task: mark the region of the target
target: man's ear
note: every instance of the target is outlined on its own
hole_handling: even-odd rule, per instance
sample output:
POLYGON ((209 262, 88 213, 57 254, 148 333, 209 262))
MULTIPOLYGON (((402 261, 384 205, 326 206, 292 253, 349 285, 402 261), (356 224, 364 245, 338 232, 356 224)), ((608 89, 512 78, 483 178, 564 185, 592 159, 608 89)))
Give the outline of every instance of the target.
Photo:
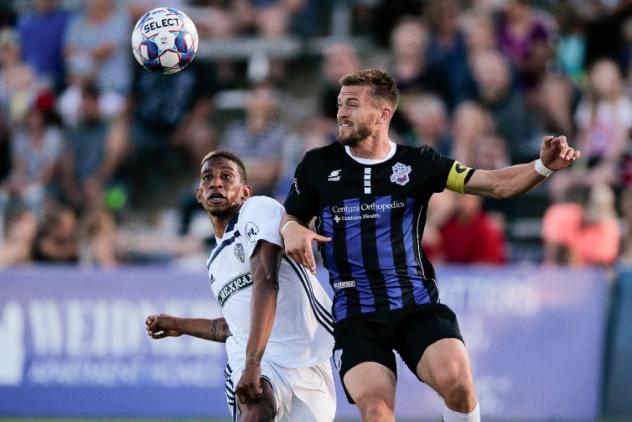
POLYGON ((393 112, 393 110, 389 107, 385 107, 384 109, 383 107, 380 117, 380 123, 384 122, 388 122, 392 116, 393 112))
POLYGON ((202 191, 203 190, 198 187, 197 186, 195 193, 196 199, 198 203, 202 204, 203 202, 203 200, 202 195, 203 195, 202 191))
POLYGON ((246 184, 243 188, 243 199, 245 200, 251 197, 252 195, 252 188, 251 186, 246 184))

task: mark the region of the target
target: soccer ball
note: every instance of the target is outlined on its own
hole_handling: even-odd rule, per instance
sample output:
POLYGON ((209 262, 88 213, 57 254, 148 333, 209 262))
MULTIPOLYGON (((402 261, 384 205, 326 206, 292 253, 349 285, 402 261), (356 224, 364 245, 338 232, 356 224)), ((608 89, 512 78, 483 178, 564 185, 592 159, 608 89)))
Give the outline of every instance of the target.
POLYGON ((189 17, 181 11, 174 8, 156 8, 145 13, 138 21, 133 29, 131 41, 133 54, 136 60, 146 69, 150 71, 165 74, 172 74, 181 71, 194 59, 198 46, 198 36, 196 27, 189 17))

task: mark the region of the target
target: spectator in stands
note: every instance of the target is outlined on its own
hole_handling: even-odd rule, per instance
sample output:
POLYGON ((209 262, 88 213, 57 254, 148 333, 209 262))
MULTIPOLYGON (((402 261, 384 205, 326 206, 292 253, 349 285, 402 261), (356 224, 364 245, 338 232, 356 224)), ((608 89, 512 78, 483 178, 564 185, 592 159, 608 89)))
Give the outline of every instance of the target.
POLYGON ((534 115, 541 123, 546 133, 566 133, 568 137, 573 137, 575 133, 575 126, 573 123, 572 114, 576 101, 578 92, 570 79, 565 75, 557 73, 548 73, 541 81, 538 89, 533 92, 531 96, 531 107, 534 111, 534 115))
POLYGON ((475 56, 480 53, 497 50, 497 41, 495 24, 492 16, 486 13, 478 12, 470 12, 463 15, 461 24, 463 28, 468 59, 475 56))
POLYGON ((472 0, 469 2, 472 10, 476 13, 482 13, 490 15, 494 15, 500 13, 505 2, 496 0, 472 0))
MULTIPOLYGON (((223 0, 195 0, 189 2, 183 9, 196 25, 200 39, 229 39, 238 36, 239 29, 238 24, 238 19, 232 10, 231 3, 223 0)), ((139 18, 141 14, 150 9, 145 7, 138 10, 138 15, 135 19, 139 18)), ((135 5, 130 5, 131 9, 135 5)))
POLYGON ((325 47, 323 51, 323 61, 321 71, 321 81, 318 90, 319 109, 322 116, 335 122, 337 118, 337 99, 340 88, 340 79, 344 76, 360 69, 361 65, 361 60, 355 47, 349 42, 335 42, 325 47))
POLYGON ((101 268, 114 268, 119 265, 121 258, 116 252, 121 249, 118 244, 117 234, 117 228, 116 223, 111 213, 103 209, 98 208, 94 208, 87 213, 82 220, 81 239, 81 265, 97 266, 101 268))
POLYGON ((632 187, 628 187, 621 193, 620 200, 620 205, 619 207, 623 224, 623 229, 621 243, 621 250, 619 259, 619 263, 623 265, 632 265, 632 187))
POLYGON ((290 29, 292 24, 292 18, 302 10, 306 3, 306 0, 237 0, 233 2, 234 4, 234 14, 239 19, 241 27, 248 28, 253 27, 258 35, 268 39, 279 38, 288 35, 290 29))
POLYGON ((410 131, 404 134, 403 139, 408 145, 429 145, 441 153, 447 155, 449 154, 452 146, 452 140, 449 133, 448 117, 446 107, 442 100, 434 95, 426 94, 414 95, 409 97, 405 113, 406 118, 411 127, 410 131))
POLYGON ((459 105, 455 111, 453 121, 453 139, 452 149, 449 155, 462 162, 467 163, 473 168, 488 169, 494 169, 509 166, 509 158, 506 148, 506 142, 498 136, 493 134, 493 123, 490 114, 475 102, 464 102, 459 105))
POLYGON ((99 105, 100 95, 98 89, 94 86, 87 86, 83 88, 80 110, 80 118, 77 126, 68 130, 65 135, 66 140, 65 151, 61 160, 60 170, 62 175, 64 196, 77 211, 101 206, 105 190, 123 161, 126 149, 126 138, 121 135, 111 123, 103 119, 99 105))
MULTIPOLYGON (((290 37, 295 17, 301 12, 309 0, 237 0, 233 2, 233 14, 237 19, 243 31, 250 33, 263 40, 273 42, 290 37)), ((287 72, 287 60, 280 57, 267 57, 261 54, 251 56, 249 81, 253 83, 259 83, 264 80, 273 81, 279 85, 286 82, 287 72)), ((306 21, 310 16, 305 14, 300 17, 306 21)))
MULTIPOLYGON (((83 93, 88 86, 92 86, 96 87, 96 82, 93 75, 93 62, 85 57, 76 57, 67 61, 67 71, 66 86, 60 95, 57 104, 57 109, 66 127, 75 127, 79 123, 83 93)), ((115 91, 103 91, 99 90, 99 109, 102 116, 108 120, 113 119, 121 115, 125 109, 126 99, 123 95, 115 91)))
POLYGON ((542 11, 536 10, 532 0, 508 0, 501 16, 498 31, 499 48, 518 71, 520 84, 527 91, 537 87, 545 75, 547 64, 552 57, 551 42, 550 17, 544 15, 542 11))
POLYGON ((20 19, 17 27, 22 41, 22 56, 26 64, 32 67, 40 78, 49 82, 50 86, 57 91, 63 83, 64 62, 63 58, 64 38, 70 18, 69 14, 58 6, 58 0, 33 0, 32 5, 33 9, 20 19))
POLYGON ((391 49, 393 56, 392 62, 388 65, 390 73, 396 78, 400 92, 400 106, 398 111, 394 114, 391 125, 394 132, 401 135, 410 131, 411 127, 405 116, 408 96, 421 93, 430 93, 439 97, 447 104, 451 104, 450 88, 447 80, 438 68, 428 62, 426 55, 428 44, 428 32, 418 17, 405 17, 395 26, 391 34, 391 49))
POLYGON ((48 192, 62 149, 63 140, 59 129, 51 123, 52 108, 54 99, 50 93, 41 93, 27 113, 23 129, 17 131, 11 142, 12 162, 12 168, 8 179, 0 193, 0 203, 5 202, 17 202, 36 212, 41 217, 44 203, 48 196, 48 192))
POLYGON ((391 48, 393 55, 393 62, 391 66, 391 72, 397 80, 400 91, 405 97, 408 93, 428 92, 435 94, 448 104, 452 103, 449 86, 445 77, 438 68, 429 63, 426 53, 428 46, 428 33, 425 27, 418 18, 403 18, 393 30, 391 34, 391 48))
POLYGON ((618 185, 620 181, 618 171, 625 153, 629 146, 629 137, 632 126, 632 100, 626 96, 623 87, 623 81, 619 70, 615 63, 609 60, 602 60, 595 63, 589 71, 589 88, 580 103, 575 114, 575 121, 579 130, 578 137, 578 145, 584 153, 586 167, 573 169, 568 173, 559 178, 552 180, 551 188, 555 199, 563 198, 566 190, 575 185, 605 184, 618 185))
POLYGON ((21 45, 19 36, 14 30, 6 28, 0 31, 0 112, 7 116, 9 121, 12 126, 22 124, 28 109, 34 100, 41 86, 38 82, 37 77, 31 66, 21 61, 20 55, 21 45))
POLYGON ((586 41, 584 20, 579 11, 576 3, 569 1, 559 2, 555 9, 555 16, 557 24, 559 28, 559 39, 556 46, 556 62, 562 72, 573 80, 574 84, 580 84, 585 73, 586 41))
POLYGON ((285 199, 293 181, 296 165, 309 150, 322 147, 332 142, 331 131, 329 125, 324 125, 322 119, 318 117, 309 117, 304 120, 297 123, 292 132, 285 138, 281 155, 281 173, 276 185, 274 197, 281 201, 285 199))
POLYGON ((279 154, 285 140, 289 135, 287 127, 281 121, 278 114, 280 102, 279 93, 272 87, 266 84, 255 86, 249 93, 246 108, 246 119, 231 122, 227 127, 221 141, 220 146, 238 155, 243 161, 250 176, 249 181, 255 191, 262 195, 273 195, 275 186, 280 176, 281 170, 281 158, 279 154))
POLYGON ((427 52, 428 61, 438 68, 440 72, 447 80, 450 92, 447 105, 451 110, 460 102, 470 98, 473 94, 473 84, 467 60, 466 46, 463 32, 459 25, 460 6, 458 0, 444 0, 442 1, 428 2, 426 13, 430 26, 430 34, 427 52))
POLYGON ((555 15, 559 29, 557 49, 552 51, 555 55, 555 61, 551 60, 547 66, 549 70, 544 72, 537 87, 530 94, 530 104, 544 126, 544 132, 549 133, 565 133, 567 137, 573 138, 575 134, 575 128, 572 117, 573 110, 579 93, 575 85, 583 85, 585 50, 585 40, 582 19, 577 10, 578 3, 563 1, 556 4, 555 15))
POLYGON ((470 264, 501 264, 506 262, 505 242, 502 230, 498 225, 497 221, 492 218, 482 210, 482 197, 474 195, 458 195, 455 202, 454 213, 440 229, 440 245, 435 254, 435 259, 449 263, 470 264))
POLYGON ((500 53, 489 51, 477 55, 472 59, 473 69, 473 74, 478 93, 478 99, 483 107, 491 113, 496 131, 507 143, 507 149, 510 155, 512 163, 528 161, 539 153, 539 144, 530 142, 537 135, 538 125, 529 111, 522 93, 512 85, 512 75, 510 66, 500 53))
POLYGON ((585 62, 589 67, 598 60, 605 59, 616 61, 622 68, 626 66, 625 59, 630 60, 629 48, 630 38, 629 30, 625 28, 630 26, 628 22, 632 14, 632 9, 628 1, 623 0, 616 2, 612 1, 582 2, 581 10, 586 23, 586 54, 585 62))
POLYGON ((461 15, 460 23, 463 33, 465 49, 463 66, 466 68, 462 71, 463 78, 460 87, 461 91, 458 95, 459 100, 470 100, 472 101, 477 99, 477 85, 474 79, 474 61, 476 57, 482 56, 486 53, 496 53, 498 50, 498 43, 494 18, 491 14, 479 10, 473 9, 461 15))
POLYGON ((617 162, 628 147, 630 130, 632 126, 632 100, 625 95, 622 76, 618 67, 612 60, 599 60, 591 67, 589 77, 589 90, 582 99, 575 115, 575 121, 580 130, 579 137, 580 144, 585 152, 587 160, 594 165, 604 162, 612 161, 617 162))
POLYGON ((132 90, 126 109, 126 118, 130 127, 130 152, 128 165, 134 193, 129 198, 140 201, 136 205, 146 206, 173 187, 179 176, 188 174, 194 168, 190 164, 199 162, 198 150, 211 150, 215 144, 214 132, 210 124, 211 99, 215 89, 213 68, 206 62, 196 59, 183 71, 167 77, 140 69, 136 72, 132 90))
POLYGON ((576 188, 569 192, 567 201, 552 205, 546 212, 543 218, 542 236, 545 249, 545 262, 549 264, 570 265, 601 265, 608 266, 614 264, 618 256, 620 239, 620 233, 615 206, 615 197, 611 188, 605 184, 598 184, 592 186, 588 191, 584 188, 576 188))
POLYGON ((131 84, 130 56, 129 52, 130 32, 132 24, 126 14, 117 12, 113 0, 87 0, 84 10, 75 16, 69 25, 65 40, 64 53, 67 60, 87 60, 91 65, 91 69, 98 87, 104 92, 111 91, 126 95, 131 84))
POLYGON ((31 256, 33 244, 37 231, 37 220, 33 212, 26 210, 21 210, 8 215, 6 219, 6 234, 3 240, 0 244, 0 268, 19 265, 27 263, 31 260, 31 256))
POLYGON ((58 206, 53 207, 48 210, 42 227, 35 240, 33 250, 33 257, 34 261, 39 262, 69 263, 77 263, 79 258, 78 232, 76 216, 74 212, 69 208, 58 206))

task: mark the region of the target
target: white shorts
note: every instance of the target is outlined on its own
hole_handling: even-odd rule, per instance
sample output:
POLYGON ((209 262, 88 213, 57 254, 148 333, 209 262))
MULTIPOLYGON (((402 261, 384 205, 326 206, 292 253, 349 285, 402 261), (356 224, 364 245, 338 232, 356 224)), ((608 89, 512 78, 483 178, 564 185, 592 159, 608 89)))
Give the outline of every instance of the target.
MULTIPOLYGON (((279 366, 264 359, 261 364, 261 376, 270 382, 276 401, 277 416, 274 422, 289 422, 293 421, 310 422, 330 422, 334 420, 336 408, 336 396, 331 367, 329 359, 309 368, 287 368, 279 366)), ((226 384, 226 393, 229 409, 234 421, 240 421, 238 402, 235 391, 243 370, 243 365, 233 371, 228 364, 225 370, 226 384)))

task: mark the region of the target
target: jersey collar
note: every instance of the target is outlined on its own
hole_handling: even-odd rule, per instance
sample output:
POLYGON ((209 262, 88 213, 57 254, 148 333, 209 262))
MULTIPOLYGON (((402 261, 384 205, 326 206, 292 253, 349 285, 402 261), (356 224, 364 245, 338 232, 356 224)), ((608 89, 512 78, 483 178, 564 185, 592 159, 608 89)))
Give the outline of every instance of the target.
POLYGON ((381 163, 386 161, 392 158, 395 154, 397 148, 397 144, 396 144, 389 139, 390 149, 388 155, 383 159, 369 159, 356 157, 351 154, 350 146, 345 145, 344 148, 347 155, 357 162, 364 165, 373 165, 381 163))
POLYGON ((217 238, 219 237, 215 236, 216 241, 219 245, 222 241, 226 236, 226 234, 233 230, 235 226, 239 216, 239 212, 237 212, 226 227, 223 234, 222 238, 217 238))

